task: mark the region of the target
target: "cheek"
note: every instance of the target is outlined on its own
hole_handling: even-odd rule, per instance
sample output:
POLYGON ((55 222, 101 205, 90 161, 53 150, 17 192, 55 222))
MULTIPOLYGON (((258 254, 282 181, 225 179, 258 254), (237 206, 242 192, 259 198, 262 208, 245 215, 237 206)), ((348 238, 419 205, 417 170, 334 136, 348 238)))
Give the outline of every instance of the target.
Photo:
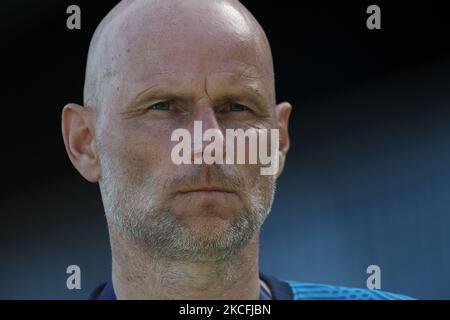
POLYGON ((261 166, 257 165, 238 165, 241 177, 244 177, 245 184, 243 187, 248 194, 255 195, 259 194, 267 197, 273 192, 274 177, 269 175, 261 175, 261 166))
POLYGON ((256 192, 259 187, 260 189, 259 183, 260 185, 260 170, 258 165, 251 165, 248 164, 244 165, 236 165, 237 168, 244 184, 241 188, 249 195, 256 192))
POLYGON ((110 132, 115 132, 112 134, 108 134, 106 138, 110 155, 115 160, 119 161, 119 166, 125 175, 133 179, 137 185, 145 182, 143 179, 149 176, 157 176, 164 173, 167 169, 167 164, 170 163, 170 153, 171 149, 170 140, 171 130, 167 129, 162 126, 138 125, 129 121, 124 120, 123 122, 114 124, 110 132))

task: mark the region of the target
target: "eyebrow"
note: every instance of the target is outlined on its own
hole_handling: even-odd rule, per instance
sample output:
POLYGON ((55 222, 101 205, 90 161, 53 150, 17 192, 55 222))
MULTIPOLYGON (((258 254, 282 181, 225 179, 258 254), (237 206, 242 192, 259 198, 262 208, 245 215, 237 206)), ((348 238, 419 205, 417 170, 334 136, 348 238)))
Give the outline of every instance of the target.
POLYGON ((261 108, 269 105, 268 100, 257 90, 251 87, 244 86, 244 87, 224 94, 219 100, 232 101, 241 101, 250 103, 256 107, 261 108))

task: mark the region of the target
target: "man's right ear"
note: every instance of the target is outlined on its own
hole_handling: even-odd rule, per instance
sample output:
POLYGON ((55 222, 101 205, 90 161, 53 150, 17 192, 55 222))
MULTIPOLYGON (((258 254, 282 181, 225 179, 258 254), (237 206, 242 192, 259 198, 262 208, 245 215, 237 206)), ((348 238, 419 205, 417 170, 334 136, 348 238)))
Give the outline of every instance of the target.
POLYGON ((72 163, 82 176, 90 182, 96 182, 100 179, 101 171, 100 163, 95 141, 94 120, 94 111, 90 108, 71 103, 65 106, 62 113, 62 132, 66 150, 72 163))

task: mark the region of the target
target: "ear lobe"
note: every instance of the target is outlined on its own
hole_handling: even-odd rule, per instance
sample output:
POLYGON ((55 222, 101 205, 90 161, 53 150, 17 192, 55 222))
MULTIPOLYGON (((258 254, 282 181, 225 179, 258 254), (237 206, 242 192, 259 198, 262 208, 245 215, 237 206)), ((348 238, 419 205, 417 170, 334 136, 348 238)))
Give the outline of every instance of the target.
POLYGON ((284 167, 286 156, 290 146, 290 142, 288 129, 289 119, 292 108, 291 104, 287 102, 284 102, 277 105, 276 111, 277 117, 277 127, 279 130, 279 169, 277 173, 278 178, 281 174, 284 167))
POLYGON ((62 133, 67 153, 72 163, 84 178, 91 182, 97 182, 100 178, 100 167, 98 155, 95 142, 95 135, 93 123, 94 114, 92 109, 75 104, 67 104, 64 108, 62 114, 62 133))

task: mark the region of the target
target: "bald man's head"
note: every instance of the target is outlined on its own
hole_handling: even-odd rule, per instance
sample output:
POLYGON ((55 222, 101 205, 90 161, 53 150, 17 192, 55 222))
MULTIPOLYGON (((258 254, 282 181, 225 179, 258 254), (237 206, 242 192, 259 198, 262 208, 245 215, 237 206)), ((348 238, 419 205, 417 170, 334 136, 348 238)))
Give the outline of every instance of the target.
POLYGON ((84 106, 98 107, 110 101, 107 96, 113 88, 121 85, 118 78, 126 80, 128 76, 120 73, 125 72, 124 66, 137 65, 139 69, 147 69, 151 72, 158 73, 168 72, 159 66, 162 59, 175 59, 180 56, 187 55, 198 58, 197 66, 193 66, 193 70, 200 71, 204 59, 215 59, 225 54, 233 47, 240 46, 242 51, 247 51, 252 57, 251 62, 254 67, 260 69, 260 75, 269 77, 275 100, 272 57, 269 43, 263 30, 251 14, 239 1, 233 0, 124 0, 115 6, 102 21, 97 28, 91 41, 89 50, 84 91, 84 106))
POLYGON ((279 129, 279 168, 276 175, 281 173, 289 143, 287 125, 291 107, 288 103, 276 104, 272 60, 269 44, 261 27, 252 16, 239 2, 230 0, 137 0, 120 2, 106 17, 95 32, 89 51, 84 97, 85 107, 69 103, 64 109, 62 122, 65 145, 71 161, 83 176, 91 182, 99 182, 108 223, 121 233, 142 240, 155 250, 174 259, 220 259, 235 252, 249 241, 259 229, 270 209, 275 189, 275 176, 260 176, 262 164, 228 164, 199 165, 179 164, 171 160, 176 143, 172 138, 174 132, 194 132, 195 123, 201 122, 204 132, 212 129, 220 135, 229 129, 279 129), (216 188, 216 191, 197 192, 198 188, 216 188))

